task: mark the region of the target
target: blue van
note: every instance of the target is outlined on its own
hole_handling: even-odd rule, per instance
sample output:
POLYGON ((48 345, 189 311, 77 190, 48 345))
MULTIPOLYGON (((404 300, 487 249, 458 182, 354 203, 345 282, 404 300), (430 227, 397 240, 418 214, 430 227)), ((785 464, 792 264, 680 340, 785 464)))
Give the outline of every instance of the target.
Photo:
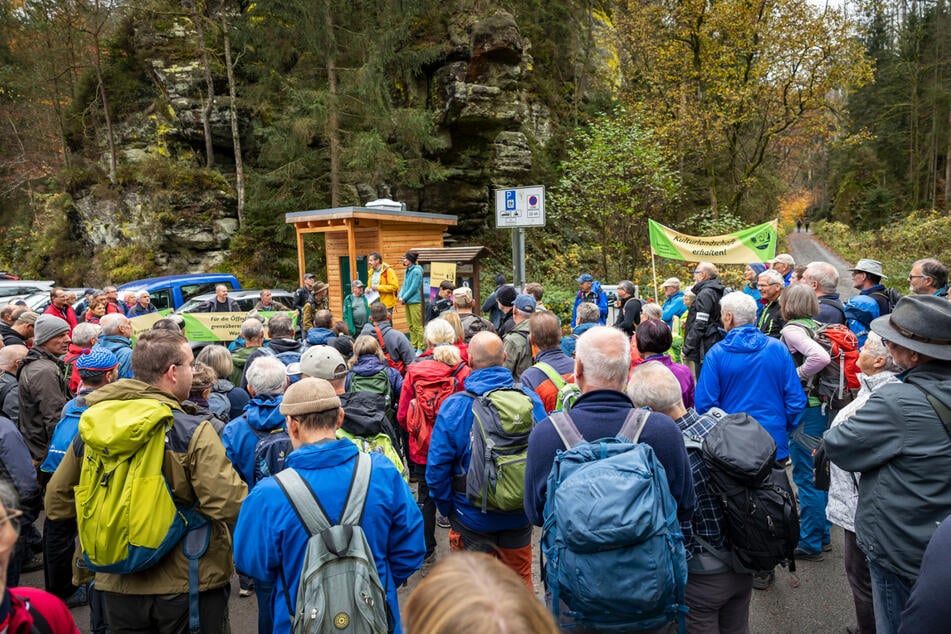
POLYGON ((126 283, 118 287, 120 298, 124 292, 136 292, 144 290, 149 292, 152 304, 159 310, 169 309, 176 310, 191 298, 205 293, 214 292, 216 285, 221 284, 228 286, 230 290, 241 290, 241 286, 235 275, 223 273, 198 273, 192 274, 165 276, 138 280, 126 283))

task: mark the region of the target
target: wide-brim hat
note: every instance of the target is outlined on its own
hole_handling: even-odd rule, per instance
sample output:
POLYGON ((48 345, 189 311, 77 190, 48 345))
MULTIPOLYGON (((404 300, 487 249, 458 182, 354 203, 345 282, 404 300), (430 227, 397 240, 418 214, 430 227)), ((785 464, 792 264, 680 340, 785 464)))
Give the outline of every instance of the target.
POLYGON ((854 267, 848 270, 852 272, 863 272, 877 276, 883 279, 887 279, 887 276, 883 274, 881 262, 870 259, 860 259, 854 267))
POLYGON ((951 360, 951 302, 944 298, 931 295, 912 295, 901 299, 891 313, 875 319, 871 323, 871 330, 883 338, 905 348, 938 360, 951 360))

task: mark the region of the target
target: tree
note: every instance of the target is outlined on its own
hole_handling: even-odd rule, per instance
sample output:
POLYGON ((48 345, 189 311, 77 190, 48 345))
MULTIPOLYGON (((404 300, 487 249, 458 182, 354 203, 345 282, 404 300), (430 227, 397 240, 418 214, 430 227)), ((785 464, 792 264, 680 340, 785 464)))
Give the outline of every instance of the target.
POLYGON ((587 234, 580 237, 594 246, 604 275, 614 279, 624 279, 642 260, 642 248, 646 242, 648 218, 661 216, 677 198, 680 188, 680 180, 674 168, 674 157, 626 111, 621 110, 596 120, 589 127, 580 129, 569 139, 567 159, 561 165, 563 175, 549 198, 550 224, 580 228, 587 234))
POLYGON ((746 208, 750 192, 763 185, 764 170, 778 153, 779 142, 809 126, 812 137, 830 137, 835 131, 830 118, 841 114, 834 97, 869 80, 870 66, 859 43, 853 39, 854 24, 835 9, 819 9, 806 0, 689 0, 674 3, 661 0, 620 2, 615 16, 623 53, 631 63, 622 66, 628 80, 624 99, 643 122, 669 140, 684 165, 684 177, 698 192, 702 191, 714 215, 721 204, 734 213, 753 211, 746 208))

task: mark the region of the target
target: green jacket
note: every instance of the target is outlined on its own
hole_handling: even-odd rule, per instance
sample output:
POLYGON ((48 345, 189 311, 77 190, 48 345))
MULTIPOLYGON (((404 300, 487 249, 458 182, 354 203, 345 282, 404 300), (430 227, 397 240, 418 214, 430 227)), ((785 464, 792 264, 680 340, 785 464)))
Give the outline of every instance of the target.
POLYGON ((529 320, 526 319, 511 329, 504 337, 504 349, 507 355, 503 365, 511 371, 517 382, 523 372, 532 365, 533 360, 532 350, 529 341, 529 320))
POLYGON ((343 307, 343 318, 347 325, 351 336, 356 337, 359 333, 365 323, 369 323, 369 306, 365 294, 361 295, 357 300, 362 301, 366 316, 366 321, 358 326, 353 320, 353 303, 355 299, 353 295, 349 294, 344 298, 343 307))
MULTIPOLYGON (((187 414, 173 396, 150 385, 134 379, 123 379, 96 390, 85 398, 90 406, 105 400, 128 400, 151 398, 164 402, 172 409, 174 424, 167 433, 163 471, 177 505, 189 506, 197 503, 199 511, 212 522, 212 531, 209 548, 200 561, 200 592, 228 585, 233 574, 231 530, 236 523, 241 504, 247 494, 247 487, 234 470, 214 429, 205 417, 187 414)), ((126 575, 100 573, 96 575, 96 587, 104 591, 134 595, 179 594, 188 592, 188 563, 180 548, 173 548, 158 565, 140 572, 126 575)), ((76 518, 76 511, 73 487, 79 483, 84 449, 82 438, 78 435, 48 484, 45 501, 47 514, 52 521, 76 518)))

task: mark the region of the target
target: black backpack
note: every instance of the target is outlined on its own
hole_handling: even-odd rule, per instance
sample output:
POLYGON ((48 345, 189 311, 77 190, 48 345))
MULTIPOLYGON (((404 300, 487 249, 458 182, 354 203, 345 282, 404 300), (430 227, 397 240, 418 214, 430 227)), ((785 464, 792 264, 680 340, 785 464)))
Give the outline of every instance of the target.
POLYGON ((790 571, 795 571, 794 551, 799 541, 799 519, 796 500, 787 472, 775 459, 776 445, 769 433, 751 416, 741 413, 724 416, 704 439, 701 450, 704 463, 709 470, 711 491, 720 499, 723 512, 725 537, 732 546, 733 568, 739 572, 771 571, 778 564, 788 565, 790 571))

